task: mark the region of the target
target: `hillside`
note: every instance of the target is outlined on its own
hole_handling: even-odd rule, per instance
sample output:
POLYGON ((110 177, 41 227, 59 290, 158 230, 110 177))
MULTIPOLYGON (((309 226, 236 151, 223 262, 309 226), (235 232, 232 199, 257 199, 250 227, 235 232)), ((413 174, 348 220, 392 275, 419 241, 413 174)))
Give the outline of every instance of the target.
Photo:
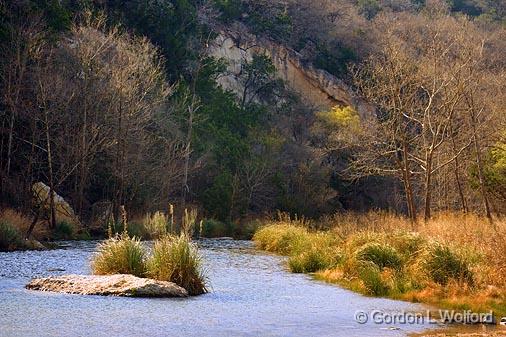
POLYGON ((0 173, 0 204, 57 226, 54 206, 47 210, 33 201, 33 184, 40 181, 67 200, 83 224, 92 223, 100 206, 109 202, 117 220, 121 204, 134 216, 150 211, 166 210, 168 204, 195 205, 207 216, 229 223, 279 210, 315 218, 337 211, 383 209, 430 219, 431 211, 460 210, 502 215, 506 198, 505 95, 506 75, 505 8, 503 2, 482 0, 423 1, 415 0, 290 0, 282 1, 214 0, 130 0, 0 1, 0 87, 1 94, 0 173))

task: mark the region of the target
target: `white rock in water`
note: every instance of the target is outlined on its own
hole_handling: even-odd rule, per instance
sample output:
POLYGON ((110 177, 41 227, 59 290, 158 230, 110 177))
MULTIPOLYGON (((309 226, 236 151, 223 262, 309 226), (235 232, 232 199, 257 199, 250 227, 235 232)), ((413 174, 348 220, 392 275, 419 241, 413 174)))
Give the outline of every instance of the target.
POLYGON ((114 275, 70 275, 33 279, 30 283, 26 285, 27 289, 43 291, 47 291, 74 294, 91 295, 141 297, 184 297, 188 296, 187 291, 174 283, 146 278, 140 278, 132 275, 122 274, 116 274, 114 275))

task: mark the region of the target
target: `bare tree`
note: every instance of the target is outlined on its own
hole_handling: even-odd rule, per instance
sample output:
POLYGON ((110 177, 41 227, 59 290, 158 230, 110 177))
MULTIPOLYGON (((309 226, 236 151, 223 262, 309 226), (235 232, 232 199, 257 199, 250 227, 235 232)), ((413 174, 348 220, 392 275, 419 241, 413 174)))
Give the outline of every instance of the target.
POLYGON ((476 135, 481 124, 474 118, 475 112, 469 105, 469 96, 483 95, 485 84, 477 79, 486 62, 483 51, 485 39, 476 26, 463 17, 458 19, 445 15, 429 18, 412 16, 394 21, 388 16, 379 19, 377 23, 382 34, 380 51, 369 58, 355 73, 355 82, 361 94, 377 107, 377 117, 370 123, 375 130, 364 136, 366 150, 358 154, 354 164, 358 172, 383 173, 396 173, 403 179, 409 214, 413 220, 416 216, 416 207, 413 194, 412 178, 422 177, 424 217, 427 221, 431 216, 433 184, 434 175, 452 162, 455 166, 455 174, 463 207, 466 208, 460 179, 458 158, 474 143, 478 157, 480 152, 476 135), (468 113, 471 119, 469 126, 472 132, 465 142, 456 143, 456 133, 469 133, 461 126, 468 113), (449 146, 452 151, 445 151, 449 146))

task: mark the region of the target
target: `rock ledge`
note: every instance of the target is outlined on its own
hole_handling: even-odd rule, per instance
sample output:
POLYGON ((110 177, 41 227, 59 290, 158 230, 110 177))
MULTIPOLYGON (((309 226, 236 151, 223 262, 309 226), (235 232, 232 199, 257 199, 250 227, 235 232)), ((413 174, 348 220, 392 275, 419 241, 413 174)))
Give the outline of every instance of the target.
POLYGON ((43 291, 47 291, 74 294, 91 295, 141 297, 184 297, 188 296, 187 290, 171 282, 159 281, 147 278, 141 278, 131 275, 117 274, 115 275, 68 275, 34 279, 26 285, 27 289, 43 291))

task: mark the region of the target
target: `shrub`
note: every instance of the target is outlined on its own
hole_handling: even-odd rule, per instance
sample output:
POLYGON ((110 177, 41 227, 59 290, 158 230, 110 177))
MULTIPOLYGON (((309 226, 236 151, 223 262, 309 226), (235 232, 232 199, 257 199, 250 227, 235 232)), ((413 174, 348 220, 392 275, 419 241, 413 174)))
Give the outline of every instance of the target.
MULTIPOLYGON (((135 219, 128 222, 127 225, 127 232, 130 237, 135 237, 141 239, 147 240, 151 239, 150 235, 144 224, 143 219, 135 219)), ((115 222, 109 224, 112 236, 122 235, 124 232, 124 224, 120 222, 115 222)))
POLYGON ((57 240, 65 240, 72 239, 74 236, 74 225, 70 223, 65 221, 62 221, 57 223, 55 228, 54 231, 54 238, 57 240))
POLYGON ((232 234, 231 226, 223 222, 217 220, 211 219, 206 219, 202 224, 202 228, 201 235, 202 237, 211 238, 229 236, 232 234))
POLYGON ((2 221, 0 224, 0 251, 8 251, 20 248, 23 244, 21 236, 17 229, 15 228, 9 223, 2 221))
POLYGON ((146 232, 150 238, 158 238, 163 236, 168 233, 168 226, 169 222, 166 215, 163 213, 158 211, 153 214, 146 214, 143 223, 146 232))
MULTIPOLYGON (((132 221, 127 223, 127 231, 129 236, 138 238, 143 239, 151 239, 150 234, 142 221, 132 221)), ((117 223, 115 226, 115 230, 119 231, 116 233, 120 234, 122 233, 124 229, 124 225, 121 223, 117 223)))
POLYGON ((139 239, 129 237, 126 233, 107 240, 99 245, 98 250, 92 261, 91 266, 94 274, 102 275, 113 274, 131 274, 139 277, 143 277, 146 271, 145 264, 145 250, 139 239))
POLYGON ((386 267, 395 269, 399 270, 402 266, 402 260, 398 252, 394 248, 390 246, 385 244, 375 243, 370 243, 362 246, 356 253, 357 259, 364 261, 369 261, 375 264, 382 270, 386 267))
POLYGON ((233 230, 233 237, 239 239, 247 240, 251 240, 253 237, 255 233, 261 225, 261 222, 258 220, 253 220, 255 221, 251 221, 240 224, 236 224, 233 230))
MULTIPOLYGON (((14 228, 18 230, 19 233, 26 233, 31 224, 31 218, 24 214, 20 212, 10 208, 4 208, 0 213, 0 222, 3 222, 7 223, 14 228)), ((36 226, 34 230, 39 230, 41 226, 36 226)))
POLYGON ((290 270, 296 273, 311 273, 334 267, 339 259, 339 253, 332 250, 327 247, 322 247, 320 248, 314 247, 307 251, 298 254, 291 257, 288 262, 290 270))
POLYGON ((178 236, 166 236, 154 242, 152 255, 149 259, 147 265, 149 277, 160 280, 173 282, 187 290, 190 295, 197 295, 207 292, 205 281, 205 276, 202 267, 202 262, 197 248, 186 235, 178 236))
POLYGON ((279 253, 285 255, 290 255, 302 252, 310 245, 308 238, 309 234, 306 229, 298 226, 281 224, 279 225, 270 225, 262 228, 254 234, 254 240, 259 247, 260 248, 272 252, 279 253))
POLYGON ((394 234, 391 238, 390 242, 394 248, 396 248, 401 254, 407 258, 413 257, 422 251, 426 243, 426 239, 417 233, 411 232, 403 232, 394 234))
POLYGON ((82 229, 75 235, 75 239, 77 240, 81 240, 85 241, 88 240, 92 240, 93 238, 89 231, 86 229, 82 229))
POLYGON ((387 295, 389 291, 389 287, 385 283, 381 275, 381 271, 378 266, 374 263, 370 261, 365 261, 359 265, 358 273, 359 277, 362 282, 367 294, 375 296, 383 296, 387 295))
POLYGON ((427 272, 433 281, 442 285, 446 285, 450 279, 473 284, 473 275, 469 268, 468 262, 447 246, 444 246, 439 243, 434 243, 429 249, 425 262, 425 267, 427 272))

